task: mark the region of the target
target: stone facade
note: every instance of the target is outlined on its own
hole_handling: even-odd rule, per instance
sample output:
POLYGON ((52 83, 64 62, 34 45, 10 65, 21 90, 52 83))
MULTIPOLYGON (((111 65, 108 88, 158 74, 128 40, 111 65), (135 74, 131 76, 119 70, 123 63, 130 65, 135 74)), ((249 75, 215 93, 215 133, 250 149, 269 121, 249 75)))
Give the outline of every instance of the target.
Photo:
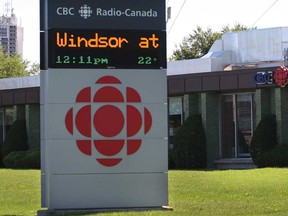
POLYGON ((218 99, 219 97, 217 93, 203 93, 199 94, 196 93, 184 95, 183 102, 184 116, 184 120, 190 115, 200 114, 202 117, 203 126, 205 131, 206 136, 207 160, 207 168, 214 168, 214 160, 219 159, 219 124, 215 124, 215 122, 219 122, 219 101, 218 99))
POLYGON ((287 113, 288 107, 288 89, 286 88, 275 88, 275 111, 277 123, 277 127, 278 143, 281 144, 288 144, 288 111, 287 113))
POLYGON ((201 114, 204 128, 206 136, 207 161, 207 167, 210 168, 214 167, 214 160, 219 158, 219 103, 219 97, 217 93, 202 93, 201 96, 201 114))

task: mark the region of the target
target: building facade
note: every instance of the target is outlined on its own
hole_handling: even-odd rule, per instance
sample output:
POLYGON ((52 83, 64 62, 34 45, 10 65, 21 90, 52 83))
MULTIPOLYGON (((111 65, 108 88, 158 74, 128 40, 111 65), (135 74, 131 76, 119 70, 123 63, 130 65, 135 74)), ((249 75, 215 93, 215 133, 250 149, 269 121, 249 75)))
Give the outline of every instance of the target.
POLYGON ((286 87, 288 72, 280 66, 286 65, 287 56, 283 56, 288 46, 288 28, 275 28, 271 29, 250 30, 241 32, 224 34, 221 40, 216 41, 207 55, 199 59, 195 59, 168 63, 168 82, 170 134, 170 148, 174 147, 173 138, 175 129, 191 114, 201 114, 206 135, 207 149, 207 166, 211 168, 240 168, 255 167, 249 153, 249 147, 255 128, 263 117, 270 114, 276 114, 278 142, 283 145, 288 144, 287 135, 288 129, 287 125, 288 117, 286 110, 288 98, 288 91, 286 87))
POLYGON ((0 84, 1 88, 0 93, 0 142, 2 143, 5 139, 10 127, 16 119, 25 120, 27 130, 29 147, 32 149, 40 149, 40 90, 40 81, 38 76, 30 77, 13 78, 5 79, 0 79, 0 84))
MULTIPOLYGON (((288 145, 288 90, 286 85, 288 81, 288 71, 283 67, 286 63, 285 57, 282 52, 288 47, 288 28, 273 28, 275 29, 252 30, 224 35, 221 40, 215 42, 208 54, 202 58, 168 63, 169 131, 169 148, 174 148, 174 141, 175 129, 181 125, 189 115, 201 114, 206 137, 207 161, 207 168, 250 168, 255 167, 249 153, 249 146, 256 127, 263 117, 270 114, 276 114, 278 143, 282 145, 288 145)), ((0 80, 0 139, 4 140, 10 125, 17 119, 22 118, 26 119, 26 123, 28 135, 28 141, 30 148, 40 148, 40 97, 39 93, 40 85, 39 76, 26 77, 0 80)))
POLYGON ((17 53, 22 56, 23 52, 23 27, 18 26, 17 24, 17 20, 16 16, 12 12, 11 16, 0 16, 0 46, 4 48, 4 51, 10 55, 17 53))
MULTIPOLYGON (((257 75, 272 72, 276 77, 276 72, 279 67, 237 70, 225 73, 221 72, 217 72, 193 74, 169 76, 168 81, 169 108, 170 134, 173 138, 173 131, 190 115, 197 114, 201 115, 206 135, 207 149, 207 166, 211 168, 241 168, 254 167, 249 151, 249 146, 256 127, 262 118, 268 115, 272 114, 276 115, 277 123, 278 142, 283 145, 288 144, 288 117, 287 113, 288 99, 288 88, 277 85, 272 77, 273 82, 269 83, 257 83, 257 75)), ((173 140, 169 148, 173 148, 173 140)))

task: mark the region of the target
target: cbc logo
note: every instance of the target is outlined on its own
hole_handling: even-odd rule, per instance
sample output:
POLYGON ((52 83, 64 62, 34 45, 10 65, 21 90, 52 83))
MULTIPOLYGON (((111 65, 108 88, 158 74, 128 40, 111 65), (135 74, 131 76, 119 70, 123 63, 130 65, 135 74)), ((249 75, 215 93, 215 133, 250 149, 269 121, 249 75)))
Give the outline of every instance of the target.
POLYGON ((65 7, 58 7, 57 10, 57 14, 61 16, 73 15, 72 16, 74 15, 74 9, 73 7, 69 8, 65 7))
POLYGON ((257 72, 255 76, 255 80, 257 84, 273 84, 273 72, 271 71, 267 71, 269 72, 257 72))
POLYGON ((142 142, 141 137, 145 136, 150 130, 152 126, 152 116, 149 110, 141 104, 141 97, 135 89, 123 86, 120 80, 113 76, 103 76, 95 82, 96 86, 87 87, 80 90, 76 97, 76 104, 67 111, 65 118, 65 125, 68 132, 77 139, 75 141, 79 151, 84 155, 94 157, 98 163, 106 167, 112 167, 117 165, 126 157, 136 153, 140 149, 142 142))
MULTIPOLYGON (((56 11, 59 16, 74 16, 75 14, 75 8, 73 7, 67 8, 69 7, 58 7, 56 11)), ((79 10, 78 11, 80 16, 84 18, 85 19, 89 18, 92 14, 93 12, 90 6, 89 6, 85 4, 86 5, 81 6, 79 10)))
POLYGON ((284 66, 279 66, 274 72, 270 71, 264 72, 257 72, 254 77, 256 84, 260 85, 265 84, 275 84, 282 87, 285 87, 288 82, 288 69, 284 66))

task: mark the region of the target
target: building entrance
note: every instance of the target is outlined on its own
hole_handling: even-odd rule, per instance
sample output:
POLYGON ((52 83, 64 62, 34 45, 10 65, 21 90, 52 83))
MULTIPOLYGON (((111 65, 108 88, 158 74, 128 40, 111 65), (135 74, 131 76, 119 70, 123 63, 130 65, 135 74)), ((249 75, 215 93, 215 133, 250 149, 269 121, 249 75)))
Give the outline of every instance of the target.
POLYGON ((249 146, 252 138, 254 126, 254 114, 253 93, 246 93, 244 94, 236 94, 222 95, 221 98, 221 146, 220 146, 222 158, 241 158, 250 157, 249 150, 249 146))

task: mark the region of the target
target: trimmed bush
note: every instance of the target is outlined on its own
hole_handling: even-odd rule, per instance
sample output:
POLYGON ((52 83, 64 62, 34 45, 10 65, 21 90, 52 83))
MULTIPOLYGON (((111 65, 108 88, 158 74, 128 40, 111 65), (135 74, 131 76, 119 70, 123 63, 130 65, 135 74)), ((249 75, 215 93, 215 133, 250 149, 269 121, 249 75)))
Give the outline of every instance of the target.
POLYGON ((174 152, 173 149, 169 149, 168 152, 168 168, 171 169, 175 169, 176 168, 174 156, 174 152))
POLYGON ((26 122, 23 120, 16 120, 11 126, 9 129, 5 139, 2 145, 2 156, 3 160, 9 153, 16 151, 24 151, 28 150, 28 140, 26 126, 26 122))
POLYGON ((174 159, 175 167, 179 169, 206 168, 206 144, 205 133, 202 124, 202 119, 200 115, 192 115, 187 118, 184 122, 177 130, 175 134, 175 138, 174 155, 173 153, 174 159))
POLYGON ((31 150, 29 151, 18 151, 9 153, 3 160, 3 162, 6 168, 19 169, 39 169, 40 167, 40 151, 38 150, 31 150))
POLYGON ((268 167, 288 167, 288 146, 287 144, 285 145, 279 145, 273 149, 260 155, 255 159, 257 164, 259 168, 268 167))
POLYGON ((3 167, 2 156, 2 140, 0 140, 0 167, 3 167))
POLYGON ((257 163, 257 157, 258 157, 266 152, 267 152, 277 146, 278 142, 277 141, 277 135, 276 116, 274 115, 269 115, 263 118, 262 118, 257 127, 254 133, 251 141, 250 148, 249 148, 251 156, 254 162, 255 163, 259 166, 257 163))

